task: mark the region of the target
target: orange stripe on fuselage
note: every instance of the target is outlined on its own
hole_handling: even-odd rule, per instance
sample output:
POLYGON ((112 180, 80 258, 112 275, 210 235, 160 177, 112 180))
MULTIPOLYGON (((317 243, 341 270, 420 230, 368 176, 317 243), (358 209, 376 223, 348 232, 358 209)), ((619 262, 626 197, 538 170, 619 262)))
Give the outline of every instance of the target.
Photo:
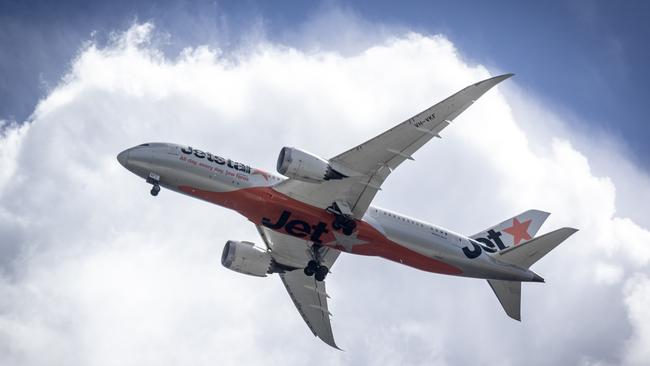
MULTIPOLYGON (((333 229, 331 225, 335 216, 323 209, 315 207, 287 196, 268 187, 251 187, 228 192, 214 192, 197 189, 187 186, 179 186, 180 191, 218 205, 232 209, 240 213, 257 225, 262 225, 264 217, 271 224, 281 223, 280 217, 287 210, 290 214, 286 222, 300 221, 308 224, 309 230, 313 230, 320 223, 326 224, 326 231, 317 236, 323 244, 347 252, 343 246, 334 243, 336 239, 332 233, 333 229)), ((357 220, 358 239, 367 243, 354 245, 350 252, 355 254, 373 256, 378 256, 425 271, 453 275, 458 275, 463 272, 456 267, 413 251, 390 240, 365 221, 357 220)), ((307 225, 294 225, 289 228, 309 239, 309 232, 301 233, 298 229, 307 225)), ((288 226, 284 225, 274 231, 291 235, 288 231, 288 226)))

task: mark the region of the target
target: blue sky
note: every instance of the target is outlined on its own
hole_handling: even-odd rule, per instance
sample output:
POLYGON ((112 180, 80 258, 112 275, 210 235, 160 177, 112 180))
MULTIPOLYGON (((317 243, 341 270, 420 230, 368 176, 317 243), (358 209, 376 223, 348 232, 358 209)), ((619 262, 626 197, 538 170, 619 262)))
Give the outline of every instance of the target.
MULTIPOLYGON (((58 83, 84 40, 90 39, 92 32, 97 40, 106 39, 110 31, 123 29, 136 20, 151 21, 171 35, 167 49, 172 54, 188 45, 213 44, 223 47, 236 46, 251 28, 259 28, 269 40, 292 44, 293 38, 307 22, 323 13, 338 11, 369 22, 431 34, 441 33, 447 36, 467 59, 504 71, 517 73, 517 83, 547 101, 560 110, 576 114, 574 122, 589 132, 595 125, 616 139, 635 161, 647 170, 650 166, 646 159, 650 151, 646 142, 650 136, 645 106, 650 96, 649 50, 646 45, 650 30, 650 3, 643 1, 614 2, 581 0, 573 1, 526 2, 516 1, 484 2, 401 1, 398 5, 391 1, 308 2, 296 1, 273 2, 261 1, 116 1, 101 3, 82 1, 4 1, 0 2, 0 118, 21 121, 29 116, 37 100, 58 83)), ((330 38, 336 35, 314 34, 313 38, 330 38)))

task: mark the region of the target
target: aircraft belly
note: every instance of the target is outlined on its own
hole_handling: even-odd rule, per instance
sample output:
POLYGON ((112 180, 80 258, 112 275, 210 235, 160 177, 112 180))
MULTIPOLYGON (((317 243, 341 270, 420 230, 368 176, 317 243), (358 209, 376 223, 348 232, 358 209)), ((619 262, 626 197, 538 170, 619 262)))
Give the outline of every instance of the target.
MULTIPOLYGON (((474 277, 484 276, 491 268, 480 257, 469 261, 465 258, 461 258, 462 252, 459 248, 440 239, 432 238, 428 230, 410 230, 406 227, 373 218, 358 222, 357 231, 348 237, 332 228, 333 215, 321 209, 286 196, 268 187, 253 187, 223 191, 211 190, 218 187, 218 182, 210 183, 205 181, 205 177, 193 177, 184 181, 199 184, 211 185, 209 190, 187 185, 178 186, 179 192, 238 211, 252 222, 283 234, 291 235, 309 242, 315 242, 342 251, 360 255, 378 256, 396 262, 429 272, 474 277)), ((488 277, 502 279, 496 274, 488 277)), ((296 267, 299 263, 290 263, 296 267)), ((277 253, 280 258, 283 253, 277 253)))
POLYGON ((332 225, 335 216, 323 209, 315 207, 294 199, 276 191, 269 187, 252 187, 223 192, 205 190, 190 186, 180 185, 179 190, 184 193, 237 211, 249 219, 253 223, 281 233, 318 243, 345 252, 361 255, 378 256, 413 267, 430 272, 458 275, 463 272, 459 268, 426 254, 421 253, 392 241, 380 229, 376 228, 370 223, 363 221, 357 221, 357 230, 351 235, 345 235, 340 231, 334 229, 332 225))

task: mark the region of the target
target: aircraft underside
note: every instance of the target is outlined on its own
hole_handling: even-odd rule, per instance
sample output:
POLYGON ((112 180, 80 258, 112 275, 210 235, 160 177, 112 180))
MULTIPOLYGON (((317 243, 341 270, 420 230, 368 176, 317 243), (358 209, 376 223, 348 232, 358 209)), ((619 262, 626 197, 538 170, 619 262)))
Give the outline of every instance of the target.
POLYGON ((303 319, 314 334, 330 346, 337 348, 331 327, 325 278, 341 252, 379 257, 428 272, 486 279, 508 316, 520 321, 521 282, 544 282, 529 267, 574 233, 577 229, 563 228, 536 237, 537 232, 549 214, 540 210, 528 210, 476 234, 467 236, 370 205, 387 177, 426 143, 436 137, 460 114, 490 89, 513 74, 506 74, 475 83, 379 135, 330 159, 326 159, 293 147, 283 147, 277 159, 277 170, 282 176, 275 175, 239 162, 188 146, 165 143, 147 143, 122 151, 117 158, 120 164, 152 185, 151 194, 156 197, 163 187, 237 211, 254 224, 265 246, 261 247, 251 242, 228 240, 224 247, 221 262, 225 267, 243 274, 262 277, 277 273, 303 319))
POLYGON ((462 269, 408 249, 388 239, 373 226, 362 220, 357 220, 357 231, 352 235, 345 235, 341 229, 337 230, 333 228, 333 223, 336 217, 325 209, 314 207, 291 198, 268 187, 245 188, 227 192, 217 192, 201 190, 182 185, 179 190, 184 193, 209 202, 235 210, 257 225, 261 225, 280 233, 307 239, 317 244, 353 254, 382 257, 386 259, 429 272, 453 275, 462 275, 462 269))

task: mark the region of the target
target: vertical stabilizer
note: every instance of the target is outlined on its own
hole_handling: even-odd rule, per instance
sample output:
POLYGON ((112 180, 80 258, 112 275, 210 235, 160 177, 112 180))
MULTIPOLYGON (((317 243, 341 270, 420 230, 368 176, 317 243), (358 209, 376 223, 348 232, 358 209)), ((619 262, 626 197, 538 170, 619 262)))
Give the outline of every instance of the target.
POLYGON ((531 209, 469 237, 478 241, 497 252, 519 245, 535 237, 538 231, 550 214, 550 213, 538 210, 531 209))

